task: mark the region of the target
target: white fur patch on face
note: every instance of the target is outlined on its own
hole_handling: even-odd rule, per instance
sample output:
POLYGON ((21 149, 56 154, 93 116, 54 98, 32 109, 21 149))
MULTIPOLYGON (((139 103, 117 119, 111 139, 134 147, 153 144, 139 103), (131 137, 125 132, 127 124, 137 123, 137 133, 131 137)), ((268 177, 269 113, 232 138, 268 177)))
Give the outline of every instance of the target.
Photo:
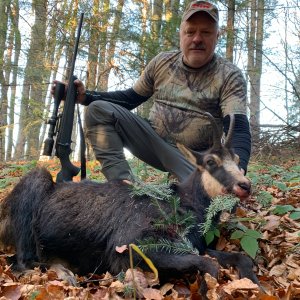
POLYGON ((202 175, 202 181, 204 189, 209 196, 209 197, 213 198, 219 195, 220 195, 224 194, 225 188, 222 184, 215 179, 208 171, 204 170, 203 174, 202 175))
POLYGON ((236 182, 243 182, 247 180, 243 174, 240 170, 237 164, 232 160, 227 158, 228 159, 224 159, 223 164, 224 169, 230 174, 234 177, 236 182))

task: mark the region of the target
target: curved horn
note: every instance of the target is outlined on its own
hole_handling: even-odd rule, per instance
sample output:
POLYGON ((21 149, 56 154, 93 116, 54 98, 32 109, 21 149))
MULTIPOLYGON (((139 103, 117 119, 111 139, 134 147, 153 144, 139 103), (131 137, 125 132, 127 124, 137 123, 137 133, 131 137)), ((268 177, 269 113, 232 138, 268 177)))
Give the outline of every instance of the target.
POLYGON ((224 145, 225 147, 230 148, 231 146, 232 139, 234 126, 235 126, 235 119, 234 114, 230 114, 229 117, 230 115, 230 124, 227 134, 224 145))
POLYGON ((209 120, 212 126, 213 130, 213 148, 220 148, 221 146, 221 135, 218 127, 214 117, 210 114, 210 113, 206 112, 204 114, 209 120))

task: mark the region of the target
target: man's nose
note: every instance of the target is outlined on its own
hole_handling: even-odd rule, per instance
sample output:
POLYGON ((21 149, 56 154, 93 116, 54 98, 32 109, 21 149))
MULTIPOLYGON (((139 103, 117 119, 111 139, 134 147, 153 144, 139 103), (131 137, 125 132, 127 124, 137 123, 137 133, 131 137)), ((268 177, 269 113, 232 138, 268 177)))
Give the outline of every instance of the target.
POLYGON ((194 37, 193 38, 193 42, 196 44, 198 44, 202 42, 203 40, 201 33, 195 33, 194 37))

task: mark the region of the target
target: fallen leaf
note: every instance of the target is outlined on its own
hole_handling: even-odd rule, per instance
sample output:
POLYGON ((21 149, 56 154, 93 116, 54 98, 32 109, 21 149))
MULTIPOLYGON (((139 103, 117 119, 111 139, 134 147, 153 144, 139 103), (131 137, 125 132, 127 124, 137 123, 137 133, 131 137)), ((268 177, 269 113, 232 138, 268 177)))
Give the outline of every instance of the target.
POLYGON ((21 298, 22 294, 21 290, 21 286, 19 284, 15 283, 14 284, 6 286, 2 286, 1 289, 0 296, 5 298, 6 299, 13 300, 17 300, 21 298))
POLYGON ((170 291, 171 291, 174 286, 174 284, 168 283, 164 284, 160 289, 160 291, 163 296, 170 291))
POLYGON ((135 269, 128 269, 125 274, 125 278, 124 282, 129 283, 133 286, 136 286, 137 289, 141 288, 143 289, 148 287, 148 282, 143 272, 139 270, 135 269))
POLYGON ((156 289, 150 288, 145 288, 142 293, 145 298, 151 300, 162 300, 163 298, 163 297, 160 291, 156 289))
POLYGON ((227 294, 231 295, 234 291, 241 290, 259 290, 259 286, 251 281, 250 279, 246 278, 241 278, 243 279, 236 280, 229 283, 224 286, 223 289, 227 294))
POLYGON ((128 246, 127 245, 123 245, 121 246, 116 246, 115 250, 117 251, 115 252, 122 253, 125 251, 128 250, 128 246))
POLYGON ((286 271, 286 265, 283 263, 279 265, 274 265, 276 266, 272 267, 269 273, 269 276, 273 276, 278 277, 283 275, 286 271))
POLYGON ((276 215, 269 215, 271 216, 267 216, 264 218, 267 222, 266 224, 263 228, 263 230, 269 231, 273 231, 274 229, 278 228, 279 224, 280 226, 280 221, 281 217, 276 215))

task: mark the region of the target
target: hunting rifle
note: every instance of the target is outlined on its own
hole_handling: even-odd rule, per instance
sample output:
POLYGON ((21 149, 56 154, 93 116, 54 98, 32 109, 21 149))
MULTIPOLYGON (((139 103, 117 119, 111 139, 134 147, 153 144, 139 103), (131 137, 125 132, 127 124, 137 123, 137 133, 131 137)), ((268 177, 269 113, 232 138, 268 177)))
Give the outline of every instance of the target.
MULTIPOLYGON (((73 75, 78 48, 84 13, 81 13, 72 60, 66 96, 64 103, 62 114, 58 115, 58 110, 62 100, 65 95, 65 84, 58 82, 55 87, 54 96, 54 105, 52 115, 47 123, 50 125, 47 138, 44 143, 44 148, 43 155, 52 156, 54 144, 55 144, 55 155, 59 158, 61 165, 61 169, 57 175, 56 182, 72 181, 73 177, 77 175, 80 171, 80 168, 72 164, 69 157, 72 151, 71 146, 72 141, 71 139, 72 133, 77 92, 74 82, 77 78, 73 75)), ((84 156, 84 150, 81 142, 81 164, 85 163, 84 156)), ((81 166, 81 179, 85 178, 85 167, 81 166)), ((78 110, 78 118, 80 118, 79 109, 78 110)), ((80 128, 81 133, 83 132, 81 126, 80 128)))

